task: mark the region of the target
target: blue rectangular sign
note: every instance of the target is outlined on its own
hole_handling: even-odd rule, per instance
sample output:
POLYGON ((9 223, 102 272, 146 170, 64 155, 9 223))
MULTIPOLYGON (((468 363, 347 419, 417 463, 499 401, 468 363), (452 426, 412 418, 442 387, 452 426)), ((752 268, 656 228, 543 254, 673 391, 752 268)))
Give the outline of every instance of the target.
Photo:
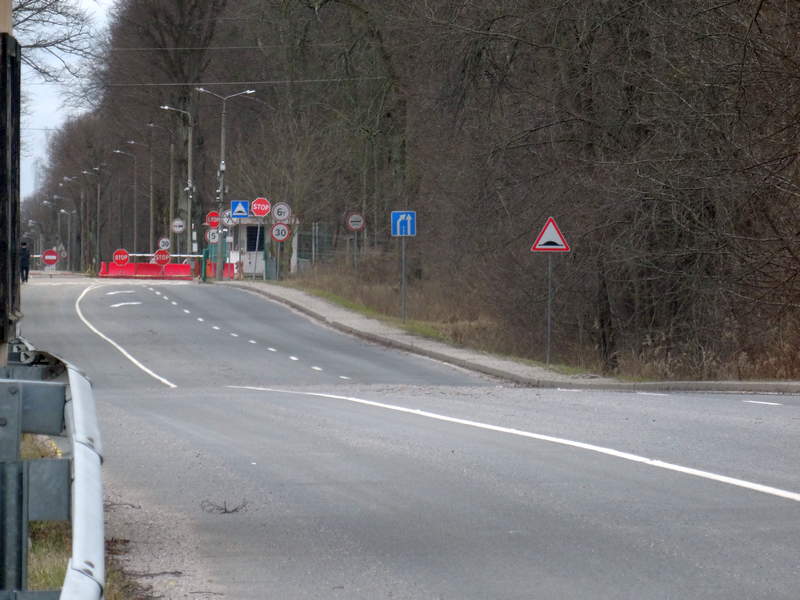
POLYGON ((249 201, 239 200, 232 200, 231 203, 231 218, 245 218, 249 216, 249 201))
POLYGON ((391 216, 391 235, 394 237, 403 237, 416 236, 416 211, 392 211, 391 216))

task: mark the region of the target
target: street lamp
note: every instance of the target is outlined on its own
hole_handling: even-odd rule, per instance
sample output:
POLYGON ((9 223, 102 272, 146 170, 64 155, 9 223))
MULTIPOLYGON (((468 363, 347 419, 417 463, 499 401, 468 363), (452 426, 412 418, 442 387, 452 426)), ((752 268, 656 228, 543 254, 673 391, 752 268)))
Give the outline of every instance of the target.
POLYGON ((67 270, 72 271, 73 260, 72 253, 72 241, 71 226, 72 216, 77 214, 77 210, 69 211, 62 209, 59 211, 59 215, 63 214, 67 215, 68 219, 68 232, 66 248, 67 254, 67 270))
POLYGON ((134 239, 133 248, 134 253, 138 253, 138 221, 137 206, 138 202, 137 163, 137 156, 133 153, 129 153, 118 149, 114 149, 113 153, 126 156, 133 159, 134 166, 133 175, 133 235, 134 239))
POLYGON ((241 91, 227 96, 222 96, 211 91, 201 87, 196 87, 197 91, 211 95, 222 101, 221 112, 220 139, 220 160, 218 174, 218 188, 217 193, 218 211, 220 216, 218 228, 218 239, 216 276, 216 280, 222 280, 223 276, 225 247, 226 242, 223 236, 223 221, 221 217, 223 212, 224 193, 225 157, 225 133, 226 101, 237 96, 256 93, 251 89, 241 91))
MULTIPOLYGON (((152 122, 146 124, 152 130, 158 128, 170 134, 170 146, 169 157, 170 163, 169 186, 169 218, 168 216, 170 247, 172 247, 174 236, 173 228, 174 214, 174 133, 172 129, 158 125, 152 122)), ((152 148, 151 150, 151 166, 152 164, 152 148)), ((177 250, 179 255, 179 243, 177 250)), ((152 210, 151 212, 151 220, 152 218, 152 210)))
POLYGON ((96 165, 91 171, 87 170, 82 170, 81 173, 85 175, 94 175, 96 182, 96 197, 95 228, 95 246, 94 261, 95 273, 99 270, 100 264, 100 175, 101 167, 96 165))
POLYGON ((153 164, 152 141, 152 134, 150 134, 150 144, 142 144, 134 140, 130 140, 126 141, 127 144, 147 147, 149 155, 149 224, 149 247, 151 252, 155 248, 154 229, 154 220, 155 214, 153 190, 153 164))
POLYGON ((186 231, 187 236, 186 253, 190 254, 192 250, 192 206, 194 189, 193 178, 193 121, 191 113, 185 110, 167 105, 163 105, 159 107, 164 110, 177 112, 186 116, 188 120, 187 180, 186 193, 187 218, 186 231))

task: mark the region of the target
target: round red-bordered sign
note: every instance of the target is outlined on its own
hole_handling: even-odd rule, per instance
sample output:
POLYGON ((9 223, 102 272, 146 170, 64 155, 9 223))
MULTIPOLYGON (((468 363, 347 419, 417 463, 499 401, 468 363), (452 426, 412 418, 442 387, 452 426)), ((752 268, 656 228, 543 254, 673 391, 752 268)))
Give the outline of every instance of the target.
POLYGON ((284 242, 290 237, 291 233, 291 228, 287 225, 283 223, 276 223, 271 229, 271 237, 277 242, 284 242))
POLYGON ((122 267, 128 264, 129 260, 129 253, 124 249, 117 249, 113 254, 112 259, 115 265, 122 267))
POLYGON ((156 264, 163 266, 169 263, 171 258, 169 251, 161 249, 154 253, 154 259, 156 264))
POLYGON ((42 254, 42 261, 47 265, 54 265, 58 262, 59 258, 58 252, 53 249, 47 249, 42 254))
POLYGON ((263 197, 259 197, 254 200, 251 205, 251 211, 254 216, 258 217, 262 217, 266 216, 270 213, 271 209, 271 204, 269 200, 263 197))
POLYGON ((362 231, 365 227, 365 220, 363 216, 359 213, 349 213, 346 220, 346 225, 349 230, 355 232, 362 231))
POLYGON ((218 211, 211 211, 207 214, 205 224, 213 228, 218 227, 220 222, 220 217, 218 211))

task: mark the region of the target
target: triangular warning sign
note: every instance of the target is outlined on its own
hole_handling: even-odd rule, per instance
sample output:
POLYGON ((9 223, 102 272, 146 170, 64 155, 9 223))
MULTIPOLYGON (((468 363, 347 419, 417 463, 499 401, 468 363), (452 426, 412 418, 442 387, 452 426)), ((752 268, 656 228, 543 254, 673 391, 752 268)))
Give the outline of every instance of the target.
POLYGON ((570 248, 566 240, 557 225, 553 217, 549 217, 536 239, 531 248, 531 252, 569 252, 570 248))
POLYGON ((248 216, 248 207, 246 202, 239 201, 233 203, 233 207, 232 216, 239 217, 244 216, 248 216))

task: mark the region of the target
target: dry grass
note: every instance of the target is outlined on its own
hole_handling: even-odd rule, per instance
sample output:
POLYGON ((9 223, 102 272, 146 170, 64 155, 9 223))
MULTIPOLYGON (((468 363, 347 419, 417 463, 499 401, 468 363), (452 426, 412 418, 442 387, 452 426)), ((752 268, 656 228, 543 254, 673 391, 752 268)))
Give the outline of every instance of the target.
MULTIPOLYGON (((467 289, 455 290, 438 278, 427 279, 410 277, 408 281, 407 322, 401 322, 401 304, 398 266, 396 256, 377 254, 363 257, 356 273, 349 264, 325 264, 294 277, 283 283, 327 299, 346 308, 383 320, 418 335, 460 346, 504 356, 510 359, 540 365, 534 358, 528 336, 520 336, 518 330, 497 319, 491 306, 487 306, 486 301, 467 289), (396 283, 385 283, 396 279, 396 283)), ((584 361, 584 365, 550 365, 561 373, 582 373, 595 366, 584 361)))
MULTIPOLYGON (((29 529, 31 543, 28 560, 28 586, 30 590, 53 590, 60 589, 64 580, 67 565, 71 555, 71 527, 69 522, 32 522, 29 529)), ((105 600, 146 600, 150 597, 145 590, 127 578, 114 562, 117 545, 107 544, 106 586, 104 596, 105 600)), ((53 457, 58 456, 58 450, 51 440, 43 436, 25 435, 22 441, 22 458, 33 459, 53 457)))

